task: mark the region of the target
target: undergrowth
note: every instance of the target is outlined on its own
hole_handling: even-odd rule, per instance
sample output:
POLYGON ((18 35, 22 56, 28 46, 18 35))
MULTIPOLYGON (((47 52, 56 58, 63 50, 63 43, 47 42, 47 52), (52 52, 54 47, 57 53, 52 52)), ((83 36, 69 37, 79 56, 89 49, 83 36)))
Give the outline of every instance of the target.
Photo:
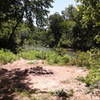
POLYGON ((81 67, 85 67, 89 69, 90 71, 86 78, 83 79, 85 80, 81 79, 86 83, 87 86, 93 86, 97 84, 99 81, 100 83, 100 50, 98 49, 91 49, 90 51, 79 53, 81 54, 77 55, 76 59, 74 59, 73 64, 74 64, 81 67))
POLYGON ((10 63, 20 58, 22 58, 30 60, 35 60, 36 58, 36 60, 40 59, 45 60, 49 63, 47 64, 51 64, 64 65, 70 62, 73 62, 73 64, 81 67, 85 67, 89 69, 90 69, 90 71, 86 78, 84 78, 84 82, 88 85, 86 86, 90 86, 99 82, 100 80, 100 50, 96 49, 93 49, 89 51, 85 52, 83 52, 77 55, 77 56, 73 61, 72 58, 70 56, 63 54, 53 51, 41 51, 37 50, 23 51, 17 54, 16 55, 11 52, 7 50, 2 50, 4 49, 0 50, 0 64, 6 64, 10 62, 10 63))
POLYGON ((42 51, 30 50, 32 51, 29 51, 25 52, 27 51, 21 52, 19 53, 18 56, 23 58, 26 59, 32 60, 36 59, 40 59, 45 60, 49 63, 47 64, 55 64, 62 65, 66 64, 70 61, 70 57, 66 55, 60 55, 57 53, 53 51, 42 51))
POLYGON ((4 49, 0 50, 0 62, 1 64, 5 64, 10 63, 18 59, 18 57, 16 55, 9 51, 7 50, 2 50, 4 49))
POLYGON ((49 64, 65 65, 66 64, 71 60, 70 56, 66 55, 61 55, 54 51, 44 51, 34 50, 26 51, 22 51, 17 54, 15 54, 7 50, 0 50, 0 62, 1 64, 5 64, 10 63, 20 58, 31 60, 37 60, 41 59, 42 60, 46 60, 48 63, 49 64))

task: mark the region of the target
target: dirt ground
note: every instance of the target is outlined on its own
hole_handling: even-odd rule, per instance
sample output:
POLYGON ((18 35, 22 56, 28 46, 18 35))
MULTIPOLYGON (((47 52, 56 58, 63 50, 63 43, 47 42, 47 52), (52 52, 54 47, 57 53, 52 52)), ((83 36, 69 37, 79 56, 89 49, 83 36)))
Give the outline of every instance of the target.
MULTIPOLYGON (((86 94, 86 93, 88 90, 88 89, 85 84, 77 80, 77 77, 81 76, 84 77, 88 74, 88 70, 87 70, 84 68, 82 68, 74 66, 54 66, 45 64, 45 61, 37 60, 39 61, 30 61, 22 59, 21 59, 17 61, 16 61, 11 64, 10 63, 2 66, 3 70, 3 71, 0 72, 0 77, 1 81, 0 81, 1 83, 4 82, 6 83, 5 87, 0 89, 0 100, 32 100, 27 97, 25 97, 23 98, 18 95, 17 96, 9 89, 14 88, 16 88, 17 85, 18 89, 20 87, 27 90, 32 90, 41 91, 41 93, 35 94, 36 98, 37 96, 42 97, 38 100, 57 100, 57 98, 46 94, 51 91, 55 91, 63 89, 66 90, 73 90, 73 96, 69 99, 72 100, 100 100, 100 97, 94 95, 90 93, 86 94), (46 96, 47 98, 44 97, 46 96), (44 94, 42 93, 46 93, 44 94), (4 79, 6 80, 3 80, 4 79), (14 85, 11 85, 12 84, 14 85), (19 85, 20 84, 22 85, 19 85)), ((36 99, 31 99, 34 100, 36 99)))

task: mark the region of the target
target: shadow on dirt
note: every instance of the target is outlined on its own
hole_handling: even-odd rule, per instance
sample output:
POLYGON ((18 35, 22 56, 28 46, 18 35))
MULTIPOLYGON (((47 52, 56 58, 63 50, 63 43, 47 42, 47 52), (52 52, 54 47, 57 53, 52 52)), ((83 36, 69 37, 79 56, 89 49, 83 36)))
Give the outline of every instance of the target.
POLYGON ((34 92, 38 90, 36 89, 34 89, 34 90, 30 88, 29 89, 29 85, 32 83, 27 82, 26 84, 25 81, 26 80, 28 79, 26 78, 29 74, 36 75, 42 75, 49 74, 53 74, 53 72, 45 70, 41 67, 36 66, 38 67, 32 68, 21 70, 20 68, 14 69, 10 71, 9 71, 6 69, 0 69, 0 100, 13 100, 15 95, 15 91, 17 90, 19 92, 24 91, 24 90, 29 92, 34 91, 34 92))

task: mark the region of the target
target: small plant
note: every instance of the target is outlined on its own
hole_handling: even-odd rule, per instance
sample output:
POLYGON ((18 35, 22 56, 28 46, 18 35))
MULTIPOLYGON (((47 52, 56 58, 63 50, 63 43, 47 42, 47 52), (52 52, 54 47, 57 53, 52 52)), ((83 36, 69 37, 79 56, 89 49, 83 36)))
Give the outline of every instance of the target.
POLYGON ((33 64, 35 63, 31 61, 26 64, 33 64))
POLYGON ((50 95, 54 95, 56 93, 54 91, 50 91, 48 92, 50 95))
POLYGON ((36 59, 36 54, 37 56, 38 51, 30 50, 32 51, 24 51, 19 53, 18 56, 23 58, 26 59, 32 60, 36 59))
POLYGON ((36 97, 31 95, 35 93, 35 91, 27 91, 29 90, 18 91, 16 88, 15 92, 17 93, 22 97, 28 97, 29 99, 30 100, 41 100, 36 97))
POLYGON ((79 81, 84 82, 85 80, 85 78, 80 76, 79 75, 76 79, 79 81))
POLYGON ((7 50, 2 50, 4 49, 0 50, 0 62, 1 64, 5 64, 10 63, 18 59, 18 57, 16 55, 9 51, 7 50))
POLYGON ((69 62, 70 61, 70 57, 66 55, 60 55, 57 53, 53 51, 44 51, 46 52, 42 51, 36 50, 33 50, 29 51, 26 52, 24 51, 25 52, 20 52, 18 55, 18 56, 23 58, 26 59, 32 60, 37 59, 37 60, 40 59, 45 60, 49 63, 47 64, 54 64, 63 65, 69 62))
POLYGON ((86 82, 87 86, 90 86, 93 85, 91 86, 95 85, 99 80, 100 82, 100 69, 91 69, 90 73, 89 73, 85 79, 85 84, 86 82))
POLYGON ((80 53, 74 61, 74 65, 75 64, 82 67, 90 67, 91 63, 92 63, 91 54, 90 52, 84 53, 86 52, 81 52, 83 53, 80 53))
POLYGON ((56 90, 55 95, 62 98, 62 100, 66 100, 72 96, 73 96, 74 91, 72 90, 66 91, 63 89, 57 91, 56 90))
POLYGON ((47 60, 49 64, 54 64, 63 65, 67 64, 70 60, 70 57, 66 55, 59 55, 58 53, 54 52, 48 52, 46 57, 46 61, 47 60))
POLYGON ((86 85, 90 87, 94 87, 95 85, 95 89, 96 88, 100 87, 96 84, 100 81, 100 50, 98 49, 92 49, 89 51, 80 53, 80 56, 79 54, 75 60, 74 59, 74 64, 75 64, 81 67, 85 67, 89 69, 90 69, 90 71, 88 75, 87 74, 86 78, 78 77, 78 80, 80 80, 86 83, 86 85))
POLYGON ((92 49, 92 50, 85 52, 83 52, 78 55, 77 56, 75 60, 74 58, 73 64, 77 65, 81 67, 85 67, 91 69, 93 67, 100 66, 100 50, 92 49))

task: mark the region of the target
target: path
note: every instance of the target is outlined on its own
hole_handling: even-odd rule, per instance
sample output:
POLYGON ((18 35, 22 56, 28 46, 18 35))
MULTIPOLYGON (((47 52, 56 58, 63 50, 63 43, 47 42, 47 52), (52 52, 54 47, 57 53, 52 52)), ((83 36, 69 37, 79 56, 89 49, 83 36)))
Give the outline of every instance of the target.
POLYGON ((36 74, 32 73, 27 75, 24 80, 24 83, 28 84, 28 85, 31 89, 35 89, 39 90, 38 89, 42 91, 54 91, 63 89, 72 90, 74 91, 74 96, 70 99, 73 100, 100 100, 100 98, 95 97, 95 96, 91 98, 91 95, 89 94, 85 94, 85 92, 87 89, 87 87, 85 87, 85 84, 77 80, 77 77, 80 76, 85 77, 88 73, 88 71, 86 69, 74 66, 62 66, 64 67, 58 66, 52 66, 44 64, 44 62, 40 60, 33 64, 31 62, 33 61, 29 61, 23 59, 19 60, 14 62, 15 63, 4 65, 3 68, 10 70, 10 71, 16 69, 16 68, 20 68, 20 70, 24 70, 29 68, 33 68, 37 66, 42 66, 44 70, 49 71, 53 72, 51 73, 53 74, 36 74))

